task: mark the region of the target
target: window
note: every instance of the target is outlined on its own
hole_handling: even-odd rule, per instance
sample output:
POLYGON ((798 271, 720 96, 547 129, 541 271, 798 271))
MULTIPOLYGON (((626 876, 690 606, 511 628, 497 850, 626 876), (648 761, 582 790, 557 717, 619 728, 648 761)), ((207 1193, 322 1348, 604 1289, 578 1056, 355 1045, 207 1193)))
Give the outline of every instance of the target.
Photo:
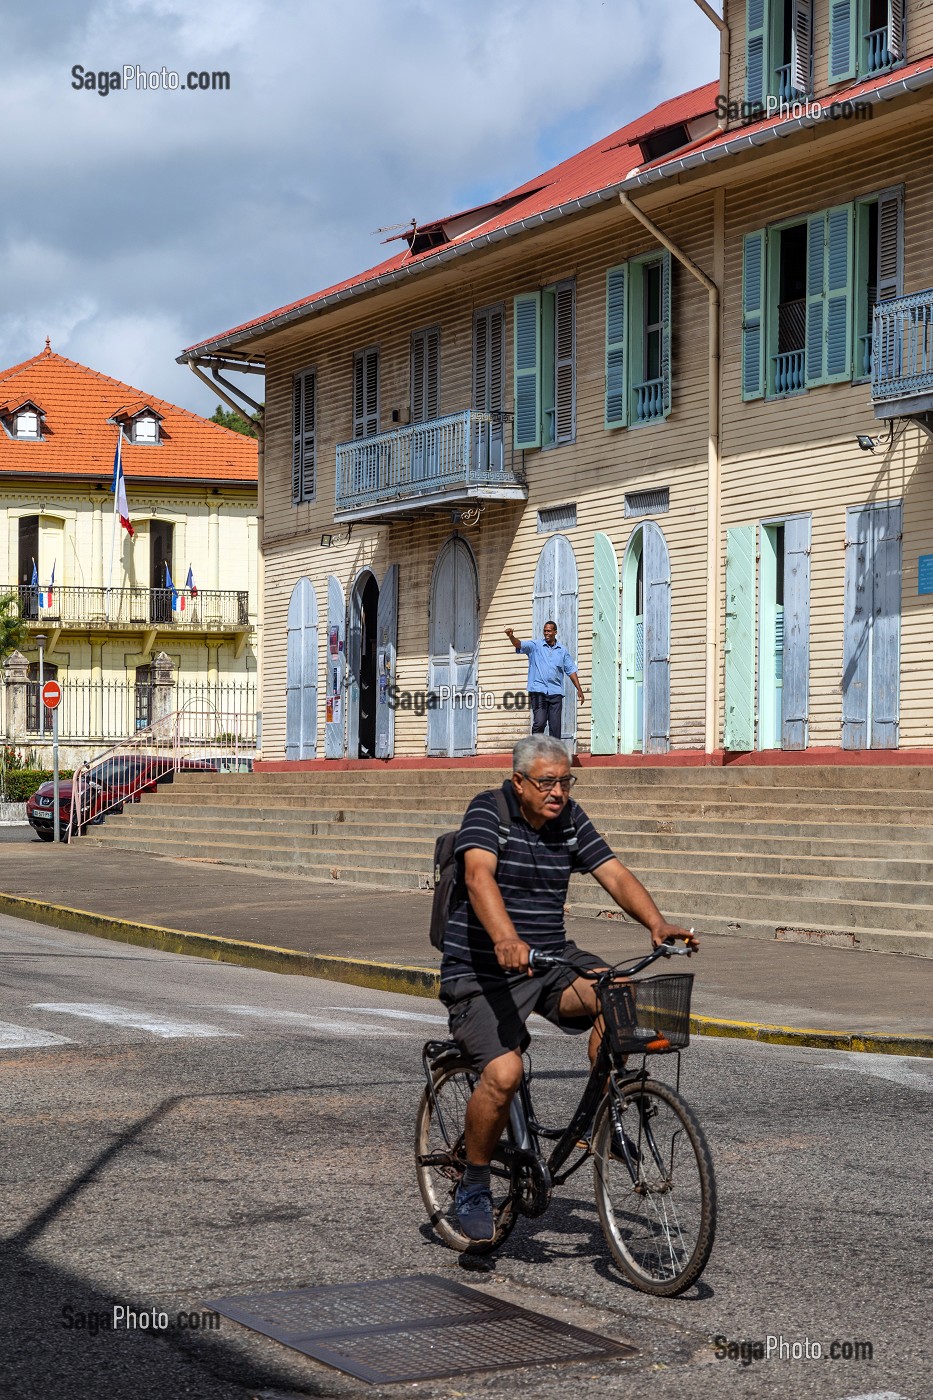
POLYGON ((133 444, 150 445, 159 444, 159 423, 156 417, 146 413, 134 419, 132 425, 132 440, 133 444))
POLYGON ((746 0, 746 101, 751 104, 765 104, 770 97, 788 105, 812 92, 812 0, 746 0))
POLYGON ((14 437, 22 439, 38 440, 40 436, 39 413, 33 409, 24 409, 14 415, 14 437))
POLYGON ((575 502, 554 507, 540 509, 537 513, 537 533, 546 534, 566 531, 577 527, 577 507, 575 502))
POLYGON ((135 708, 134 727, 137 732, 147 728, 152 725, 152 706, 153 692, 152 688, 153 678, 151 665, 136 666, 134 692, 135 708))
POLYGON ((355 353, 354 365, 353 438, 363 438, 376 435, 379 430, 379 351, 374 347, 355 353))
POLYGON ((540 291, 516 297, 514 305, 515 409, 515 446, 519 448, 546 447, 575 441, 575 282, 571 279, 551 285, 540 291))
POLYGON ((906 51, 904 42, 905 8, 904 0, 830 0, 829 81, 833 83, 858 78, 865 78, 886 70, 903 59, 906 51))
POLYGON ((413 333, 411 347, 411 422, 416 423, 431 421, 439 416, 440 390, 440 372, 439 355, 440 333, 438 327, 413 333))
MULTIPOLYGON (((52 735, 54 722, 54 713, 41 703, 38 662, 29 666, 26 694, 26 731, 31 734, 36 733, 52 735)), ((43 683, 58 678, 58 666, 45 661, 43 667, 43 683)))
POLYGON ((645 255, 607 270, 606 315, 606 377, 605 422, 606 427, 635 426, 665 419, 671 410, 671 258, 668 252, 645 255))
POLYGON ((315 470, 315 460, 316 374, 312 369, 295 376, 293 383, 293 460, 292 503, 297 504, 314 500, 316 487, 315 470))
POLYGON ((682 123, 657 131, 638 140, 644 162, 656 161, 689 143, 690 138, 687 126, 682 123))
POLYGON ((870 371, 871 315, 877 301, 900 295, 903 240, 902 190, 889 191, 745 235, 743 276, 743 399, 785 395, 818 385, 865 377, 870 371))

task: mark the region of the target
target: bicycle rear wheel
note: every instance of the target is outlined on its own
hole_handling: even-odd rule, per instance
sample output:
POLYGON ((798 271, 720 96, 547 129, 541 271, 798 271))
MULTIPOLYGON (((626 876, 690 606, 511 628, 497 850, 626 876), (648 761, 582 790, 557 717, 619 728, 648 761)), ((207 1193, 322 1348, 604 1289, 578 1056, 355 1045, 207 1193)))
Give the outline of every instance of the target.
POLYGON ((434 1076, 434 1098, 440 1110, 439 1116, 427 1089, 422 1095, 417 1115, 415 1148, 418 1185, 433 1228, 443 1242, 454 1250, 479 1254, 490 1252, 503 1242, 514 1227, 517 1215, 511 1189, 510 1170, 503 1151, 496 1152, 492 1164, 492 1186, 496 1231, 493 1240, 477 1242, 469 1239, 459 1230, 454 1207, 454 1197, 465 1167, 464 1126, 466 1107, 478 1078, 464 1060, 452 1060, 445 1064, 434 1076))
POLYGON ((716 1223, 716 1190, 711 1156, 701 1129, 689 1106, 668 1085, 651 1080, 623 1083, 621 1098, 608 1094, 598 1112, 594 1135, 594 1190, 601 1226, 615 1262, 637 1289, 658 1296, 673 1296, 687 1290, 703 1272, 713 1246, 716 1223))

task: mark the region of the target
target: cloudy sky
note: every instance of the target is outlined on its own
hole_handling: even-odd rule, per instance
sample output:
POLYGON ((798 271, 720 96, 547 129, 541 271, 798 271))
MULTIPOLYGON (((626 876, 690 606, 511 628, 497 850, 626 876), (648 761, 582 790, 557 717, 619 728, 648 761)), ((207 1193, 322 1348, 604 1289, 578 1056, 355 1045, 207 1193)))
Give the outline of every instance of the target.
POLYGON ((5 9, 0 128, 6 135, 8 164, 0 216, 0 367, 41 351, 47 334, 54 350, 167 399, 209 414, 217 402, 173 359, 183 347, 373 265, 388 254, 374 230, 467 207, 512 187, 669 97, 718 76, 718 36, 691 0, 332 0, 45 0, 5 9), (95 73, 122 69, 126 63, 148 70, 230 72, 229 92, 75 90, 72 67, 95 73))

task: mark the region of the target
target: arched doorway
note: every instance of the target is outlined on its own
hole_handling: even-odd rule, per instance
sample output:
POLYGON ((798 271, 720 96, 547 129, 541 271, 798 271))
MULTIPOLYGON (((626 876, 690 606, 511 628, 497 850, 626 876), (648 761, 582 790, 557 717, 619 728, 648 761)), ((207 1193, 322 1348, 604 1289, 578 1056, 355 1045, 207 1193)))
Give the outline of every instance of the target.
MULTIPOLYGON (((557 639, 576 660, 578 639, 578 571, 573 549, 568 539, 561 535, 553 535, 541 550, 535 572, 533 610, 533 634, 535 638, 542 638, 544 625, 549 619, 557 625, 557 639)), ((566 678, 562 716, 562 738, 573 751, 576 741, 577 696, 572 683, 566 678)))
POLYGON ((429 633, 429 690, 437 702, 428 711, 428 754, 442 756, 461 756, 473 754, 476 748, 478 636, 479 601, 476 565, 468 543, 455 536, 442 547, 435 565, 431 589, 429 633))
POLYGON ((663 533, 657 524, 649 521, 634 530, 627 546, 622 571, 622 659, 621 728, 623 752, 662 753, 670 748, 670 609, 671 579, 668 549, 663 533))
POLYGON ((377 711, 377 653, 379 590, 374 574, 366 568, 357 577, 351 589, 347 636, 348 709, 348 757, 353 758, 371 758, 375 756, 377 711))
POLYGON ((286 737, 286 759, 293 760, 316 757, 318 664, 318 606, 316 594, 310 579, 303 577, 296 583, 290 598, 287 620, 286 737))

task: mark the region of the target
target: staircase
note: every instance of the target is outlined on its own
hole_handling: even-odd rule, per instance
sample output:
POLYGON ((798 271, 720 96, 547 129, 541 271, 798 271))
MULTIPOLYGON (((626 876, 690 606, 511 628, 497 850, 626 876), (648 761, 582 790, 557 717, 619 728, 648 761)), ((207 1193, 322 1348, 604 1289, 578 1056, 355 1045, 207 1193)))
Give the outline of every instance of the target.
MULTIPOLYGON (((582 771, 574 794, 622 860, 645 882, 668 919, 700 930, 933 956, 933 767, 793 767, 714 768, 589 768, 582 771)), ((504 769, 391 769, 241 774, 179 773, 173 783, 108 819, 95 835, 105 844, 176 857, 186 851, 201 859, 328 882, 402 890, 428 889, 431 885, 433 844, 438 833, 457 826, 471 796, 504 780, 504 769)), ((571 881, 568 912, 595 917, 623 917, 593 879, 576 876, 571 881)))

